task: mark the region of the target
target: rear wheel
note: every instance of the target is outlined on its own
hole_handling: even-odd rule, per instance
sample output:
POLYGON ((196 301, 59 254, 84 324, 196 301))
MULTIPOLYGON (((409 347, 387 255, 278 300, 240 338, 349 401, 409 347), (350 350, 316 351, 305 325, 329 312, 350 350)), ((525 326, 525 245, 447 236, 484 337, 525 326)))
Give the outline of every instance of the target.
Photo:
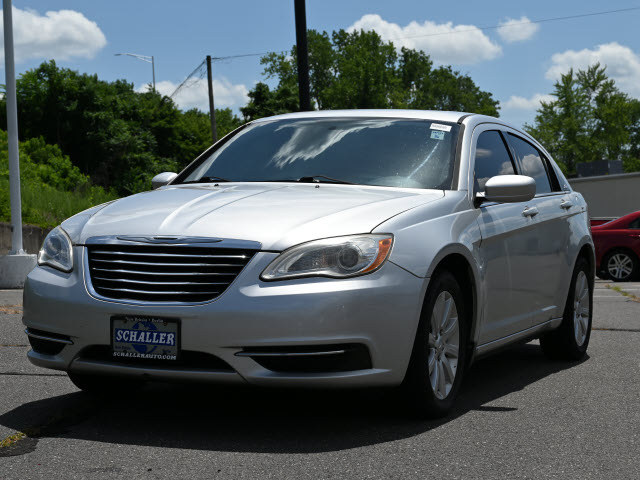
POLYGON ((575 267, 564 312, 562 323, 558 329, 543 335, 540 339, 540 343, 544 352, 548 357, 556 359, 579 360, 585 356, 590 338, 592 321, 593 281, 590 277, 590 266, 584 258, 579 258, 575 267))
POLYGON ((626 281, 631 279, 638 273, 638 259, 634 254, 625 250, 613 250, 606 255, 602 263, 604 269, 608 277, 609 278, 615 281, 626 281))
POLYGON ((441 272, 432 279, 427 294, 414 344, 411 360, 404 384, 405 390, 411 404, 420 415, 434 418, 446 415, 452 408, 462 381, 466 359, 467 331, 467 315, 460 286, 453 275, 448 272, 441 272))
POLYGON ((124 377, 109 376, 82 374, 67 372, 69 378, 76 387, 85 392, 92 395, 105 397, 117 395, 121 395, 124 390, 130 392, 138 389, 145 383, 144 380, 124 377))

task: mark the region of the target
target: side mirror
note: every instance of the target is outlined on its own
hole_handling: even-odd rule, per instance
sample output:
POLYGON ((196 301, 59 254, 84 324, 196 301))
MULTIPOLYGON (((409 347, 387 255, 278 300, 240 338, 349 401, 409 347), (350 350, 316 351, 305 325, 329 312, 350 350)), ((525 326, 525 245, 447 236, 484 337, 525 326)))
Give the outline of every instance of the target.
POLYGON ((536 184, 534 179, 528 176, 520 175, 498 175, 490 178, 485 184, 485 192, 483 201, 503 203, 513 203, 529 201, 535 196, 536 190, 536 184))
POLYGON ((158 188, 167 184, 177 177, 177 173, 171 172, 163 172, 153 177, 152 182, 152 189, 154 190, 158 188))

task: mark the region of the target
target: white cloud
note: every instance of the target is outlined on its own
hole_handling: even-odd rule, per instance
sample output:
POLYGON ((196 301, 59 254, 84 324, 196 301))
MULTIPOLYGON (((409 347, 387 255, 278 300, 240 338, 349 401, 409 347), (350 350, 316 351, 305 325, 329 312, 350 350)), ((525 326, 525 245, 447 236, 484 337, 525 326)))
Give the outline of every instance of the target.
MULTIPOLYGON (((107 43, 105 36, 96 23, 87 19, 82 13, 71 10, 48 11, 43 16, 31 9, 23 10, 13 7, 14 48, 16 62, 37 58, 66 60, 74 57, 93 58, 107 43)), ((4 59, 4 47, 3 24, 0 23, 0 43, 2 47, 0 58, 4 59)))
POLYGON ((503 104, 503 108, 513 110, 536 110, 539 108, 542 101, 549 102, 555 99, 552 95, 544 94, 536 94, 529 98, 513 95, 503 104))
POLYGON ((404 47, 425 51, 436 62, 443 64, 472 64, 498 57, 502 52, 501 47, 490 39, 479 29, 472 25, 455 25, 451 22, 440 24, 428 21, 421 24, 414 21, 403 27, 397 24, 386 21, 376 14, 366 14, 346 30, 351 31, 363 30, 367 31, 374 30, 386 41, 392 41, 397 48, 404 47))
POLYGON ((584 69, 596 63, 607 67, 606 72, 609 77, 614 79, 618 87, 624 92, 635 97, 640 98, 640 56, 628 47, 613 42, 597 46, 594 50, 586 49, 578 51, 568 50, 561 53, 554 54, 551 59, 552 65, 545 74, 546 78, 550 80, 557 80, 571 68, 575 70, 584 69))
MULTIPOLYGON (((227 79, 222 77, 213 79, 214 101, 216 108, 237 107, 244 106, 248 101, 248 90, 246 86, 242 84, 233 84, 227 79)), ((208 87, 206 79, 195 79, 188 82, 176 95, 173 99, 180 108, 185 110, 197 108, 203 111, 209 111, 208 96, 208 87)), ((171 95, 180 84, 169 81, 156 82, 156 88, 159 93, 163 95, 171 95)), ((148 84, 137 88, 136 91, 143 92, 148 90, 148 84)))
POLYGON ((526 16, 523 16, 519 19, 513 19, 509 18, 505 21, 500 23, 497 31, 500 36, 505 42, 510 43, 524 41, 530 39, 539 29, 539 25, 531 22, 526 16))

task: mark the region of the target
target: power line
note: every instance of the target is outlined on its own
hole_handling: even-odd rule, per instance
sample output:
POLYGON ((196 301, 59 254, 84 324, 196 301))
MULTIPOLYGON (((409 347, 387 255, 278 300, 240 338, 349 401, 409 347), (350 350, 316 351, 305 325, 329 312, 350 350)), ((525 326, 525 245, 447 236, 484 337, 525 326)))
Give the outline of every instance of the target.
POLYGON ((246 54, 235 55, 220 57, 216 57, 212 56, 212 60, 215 61, 222 61, 231 59, 247 57, 262 56, 272 53, 287 53, 288 51, 284 50, 286 51, 274 52, 273 51, 269 52, 256 53, 246 54))
POLYGON ((398 40, 416 38, 454 34, 495 29, 506 26, 509 27, 520 25, 545 23, 549 22, 573 19, 617 13, 640 10, 640 7, 632 7, 628 8, 590 13, 565 16, 519 22, 515 22, 508 25, 497 25, 481 27, 476 27, 468 29, 455 31, 434 33, 402 37, 391 38, 388 40, 398 40))
POLYGON ((205 58, 191 73, 173 92, 168 98, 173 98, 180 90, 184 88, 188 88, 199 79, 205 78, 204 77, 206 70, 207 69, 203 69, 207 60, 205 58), (195 80, 190 82, 191 79, 196 76, 199 77, 195 80))
MULTIPOLYGON (((532 20, 520 22, 515 22, 508 25, 507 27, 530 24, 536 24, 575 19, 596 16, 640 10, 640 6, 634 7, 573 15, 547 18, 536 20, 532 20)), ((475 27, 469 29, 418 35, 402 37, 397 37, 389 38, 389 40, 398 40, 425 37, 447 35, 464 33, 481 30, 482 31, 496 29, 506 25, 491 25, 493 26, 475 27)), ((267 52, 243 54, 219 57, 212 57, 212 60, 217 61, 231 60, 238 58, 260 56, 266 55, 270 53, 288 53, 287 49, 279 52, 267 52)))

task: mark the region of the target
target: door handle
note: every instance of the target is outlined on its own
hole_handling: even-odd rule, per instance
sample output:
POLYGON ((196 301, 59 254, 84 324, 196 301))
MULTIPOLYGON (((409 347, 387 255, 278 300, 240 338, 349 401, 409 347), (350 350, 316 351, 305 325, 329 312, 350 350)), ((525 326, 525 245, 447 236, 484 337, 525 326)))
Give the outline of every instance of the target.
POLYGON ((537 207, 526 207, 524 211, 522 213, 523 216, 528 217, 533 217, 539 213, 537 207))
POLYGON ((560 207, 564 209, 568 209, 572 207, 573 205, 573 203, 569 200, 564 200, 560 203, 560 207))

